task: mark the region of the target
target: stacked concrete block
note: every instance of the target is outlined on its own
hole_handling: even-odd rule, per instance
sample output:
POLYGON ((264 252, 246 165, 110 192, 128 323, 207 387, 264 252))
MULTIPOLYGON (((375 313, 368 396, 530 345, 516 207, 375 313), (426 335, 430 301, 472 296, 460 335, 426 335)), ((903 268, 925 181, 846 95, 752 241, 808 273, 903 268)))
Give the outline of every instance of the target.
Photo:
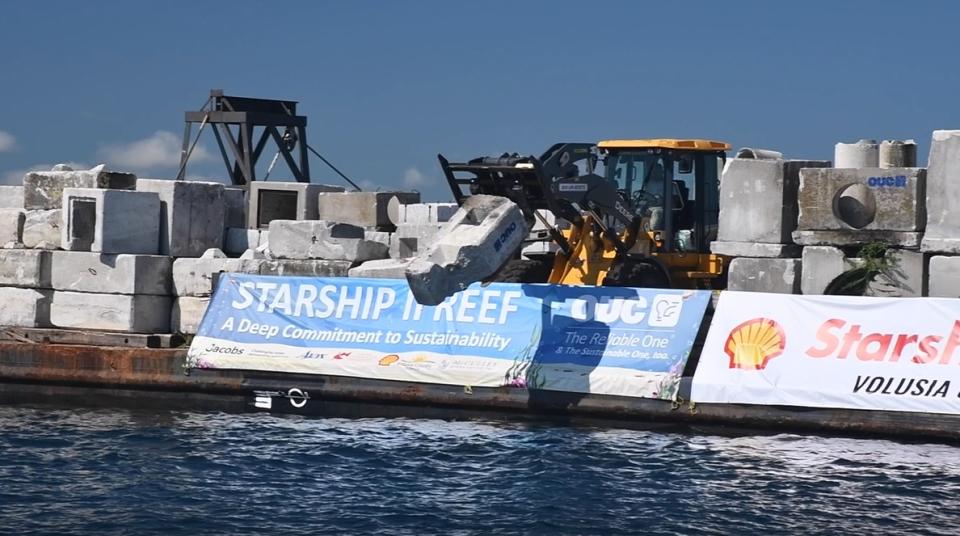
POLYGON ((52 249, 59 249, 61 245, 62 233, 61 229, 62 219, 62 209, 53 209, 51 210, 32 210, 25 213, 22 237, 22 241, 25 247, 29 248, 52 249))
POLYGON ((0 209, 0 245, 4 245, 11 244, 9 247, 18 246, 22 243, 22 237, 25 220, 25 212, 21 209, 0 209))
POLYGON ((916 167, 916 143, 912 140, 901 141, 899 140, 884 140, 879 147, 879 160, 878 164, 880 168, 907 168, 916 167))
POLYGON ((172 299, 168 296, 89 293, 61 291, 54 292, 50 309, 51 323, 58 327, 117 331, 139 333, 169 333, 172 299))
POLYGON ((63 207, 61 229, 61 247, 73 251, 90 251, 104 253, 158 254, 159 242, 161 204, 157 193, 125 190, 67 188, 63 190, 63 207))
POLYGON ((930 257, 929 265, 928 292, 929 296, 934 297, 960 298, 960 256, 938 256, 930 257))
POLYGON ((38 289, 51 289, 51 252, 42 250, 6 249, 0 251, 0 286, 7 286, 38 289))
POLYGON ((238 256, 244 253, 248 250, 255 250, 268 245, 269 232, 267 230, 230 227, 226 231, 223 250, 228 254, 238 256))
POLYGON ((728 290, 772 293, 793 294, 799 293, 801 288, 801 260, 789 258, 748 258, 744 257, 733 259, 730 263, 728 271, 728 290))
POLYGON ((319 194, 317 207, 319 219, 355 225, 366 228, 392 230, 395 225, 390 216, 389 205, 400 206, 419 203, 421 194, 413 192, 325 192, 319 194))
POLYGON ((394 233, 390 246, 390 257, 395 258, 410 258, 416 255, 421 249, 425 249, 431 245, 435 240, 438 234, 445 224, 443 223, 431 223, 415 224, 412 223, 399 225, 394 233))
MULTIPOLYGON (((927 295, 927 256, 920 252, 905 250, 894 250, 889 253, 890 268, 876 277, 866 290, 866 295, 890 297, 918 297, 927 295)), ((844 272, 863 265, 863 260, 855 257, 848 257, 841 248, 829 246, 808 246, 803 248, 801 278, 801 293, 813 295, 822 294, 827 286, 838 276, 844 272)))
POLYGON ((918 248, 926 221, 925 206, 926 170, 922 168, 873 168, 850 169, 805 169, 801 171, 798 226, 792 237, 797 243, 805 245, 855 245, 878 241, 905 248, 918 248))
POLYGON ((170 321, 172 333, 193 334, 197 333, 203 317, 209 305, 211 298, 207 297, 191 297, 185 296, 176 298, 173 304, 170 321))
POLYGON ((227 228, 243 228, 247 227, 246 223, 247 211, 247 192, 245 188, 239 187, 224 187, 224 203, 225 207, 224 224, 227 228))
POLYGON ((8 185, 0 185, 0 209, 24 209, 24 186, 8 185))
POLYGON ((190 296, 197 297, 207 297, 212 295, 221 273, 234 273, 259 274, 263 260, 257 260, 222 258, 207 256, 198 258, 184 258, 176 259, 172 265, 172 290, 174 295, 178 297, 190 296))
POLYGON ((45 172, 28 172, 23 179, 23 208, 30 210, 49 210, 61 208, 65 189, 72 188, 103 189, 116 189, 129 190, 135 188, 136 182, 136 176, 129 173, 108 172, 104 170, 105 166, 101 165, 89 170, 72 170, 63 166, 58 166, 56 170, 45 172))
POLYGON ((193 181, 147 180, 137 181, 137 191, 142 192, 151 192, 158 195, 161 205, 159 235, 159 254, 177 257, 198 257, 209 248, 222 248, 225 230, 225 215, 224 186, 218 183, 193 181))
POLYGON ((405 274, 412 293, 418 302, 427 305, 435 305, 474 282, 480 281, 496 272, 518 249, 527 235, 528 230, 522 212, 517 205, 505 197, 482 195, 475 195, 468 198, 463 205, 445 225, 434 243, 415 257, 407 269, 405 274))
POLYGON ((276 259, 263 261, 259 268, 259 275, 284 276, 329 277, 346 277, 350 268, 354 263, 350 261, 338 260, 323 260, 319 259, 305 260, 276 259))
POLYGON ((31 327, 50 327, 50 308, 53 291, 29 288, 0 287, 0 301, 3 305, 0 309, 0 326, 31 327))
POLYGON ((404 279, 407 268, 411 261, 410 259, 378 259, 364 262, 358 266, 350 269, 348 273, 349 277, 356 278, 379 278, 404 279))
POLYGON ((53 289, 60 291, 112 294, 139 294, 167 296, 171 294, 171 279, 172 259, 166 256, 121 254, 109 255, 90 252, 66 251, 51 252, 51 285, 53 289))
POLYGON ((957 179, 960 175, 960 130, 938 130, 933 133, 928 165, 926 199, 926 211, 927 217, 926 228, 921 247, 923 251, 935 253, 960 254, 960 184, 957 179))
POLYGON ((804 168, 821 168, 830 166, 830 161, 785 160, 778 158, 735 158, 728 161, 723 172, 720 185, 720 207, 718 237, 710 246, 713 253, 732 256, 783 258, 796 257, 800 249, 794 244, 791 234, 796 227, 798 210, 797 201, 800 170, 804 168))
POLYGON ((274 220, 317 220, 319 216, 317 205, 320 192, 344 192, 344 187, 318 184, 291 182, 270 182, 256 181, 250 184, 249 196, 247 202, 248 209, 247 218, 247 226, 251 228, 265 228, 274 220))
POLYGON ((324 221, 308 221, 274 220, 269 225, 270 241, 270 251, 274 257, 281 259, 310 259, 343 260, 353 262, 361 262, 372 259, 387 258, 390 247, 382 243, 365 239, 365 229, 354 225, 324 221))
POLYGON ((455 203, 402 203, 398 198, 388 203, 388 216, 391 222, 398 227, 405 224, 418 224, 441 223, 447 222, 460 207, 455 203))

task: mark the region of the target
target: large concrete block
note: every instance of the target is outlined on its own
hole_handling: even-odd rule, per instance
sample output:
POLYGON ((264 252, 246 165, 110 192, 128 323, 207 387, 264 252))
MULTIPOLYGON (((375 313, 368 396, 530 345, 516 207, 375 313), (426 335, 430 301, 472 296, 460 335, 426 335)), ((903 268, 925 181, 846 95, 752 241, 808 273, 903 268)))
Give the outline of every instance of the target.
POLYGON ((0 185, 0 209, 22 209, 24 206, 24 186, 8 185, 0 185))
POLYGON ((208 258, 181 258, 174 261, 172 267, 172 293, 177 296, 210 296, 215 288, 221 273, 234 273, 255 274, 259 273, 263 260, 251 259, 208 258))
POLYGON ((137 190, 143 192, 153 192, 159 195, 161 203, 159 246, 159 254, 177 257, 198 257, 209 248, 222 248, 225 229, 225 215, 224 186, 219 183, 190 181, 158 180, 146 180, 142 179, 137 182, 137 190))
POLYGON ((288 276, 331 277, 346 277, 353 263, 349 261, 337 260, 300 260, 279 259, 263 261, 260 266, 259 275, 288 276))
POLYGON ((250 186, 248 205, 247 225, 251 228, 265 228, 274 220, 317 220, 319 217, 317 205, 318 197, 321 192, 345 192, 343 187, 328 185, 292 182, 274 182, 254 181, 250 186))
POLYGON ((937 297, 960 298, 960 256, 932 256, 929 261, 929 278, 928 276, 929 288, 928 295, 932 297, 937 297))
POLYGON ((270 252, 274 257, 284 259, 313 259, 344 260, 357 262, 388 257, 390 247, 379 242, 366 240, 364 228, 354 225, 324 221, 273 220, 269 225, 270 241, 270 252))
POLYGON ((917 166, 916 151, 916 143, 912 140, 903 141, 897 140, 884 140, 879 147, 879 168, 909 168, 917 166))
POLYGON ((211 299, 207 297, 179 297, 174 300, 171 313, 171 333, 196 334, 211 299))
POLYGON ((802 255, 801 280, 801 290, 803 294, 815 295, 822 294, 827 285, 843 272, 854 266, 846 259, 843 251, 839 248, 828 246, 809 246, 803 248, 802 255))
POLYGON ((791 243, 791 233, 796 227, 798 209, 797 204, 797 193, 799 182, 799 170, 803 168, 829 167, 830 161, 817 161, 735 158, 727 161, 721 178, 718 241, 735 242, 791 243))
POLYGON ((132 294, 169 295, 171 291, 171 273, 173 259, 165 256, 151 255, 132 255, 128 254, 110 255, 91 252, 67 251, 53 251, 51 255, 51 285, 56 290, 114 294, 132 294))
POLYGON ((528 232, 520 207, 506 198, 497 196, 475 195, 468 198, 460 209, 444 226, 434 243, 415 257, 406 271, 406 277, 412 293, 418 302, 427 305, 435 305, 474 282, 482 280, 497 271, 520 247, 528 232))
POLYGON ((822 168, 800 170, 798 230, 877 230, 910 232, 923 230, 926 222, 925 201, 926 170, 921 168, 903 168, 891 169, 871 168, 849 169, 822 168))
POLYGON ((53 291, 47 290, 40 290, 24 288, 0 287, 0 301, 3 305, 0 309, 0 326, 33 327, 50 327, 50 305, 53 291))
POLYGON ((18 243, 22 242, 22 237, 25 220, 25 214, 23 210, 19 209, 0 209, 0 245, 11 242, 18 243))
POLYGON ((379 278, 404 279, 407 268, 411 261, 407 259, 378 259, 368 261, 356 267, 350 269, 348 273, 349 277, 360 278, 379 278))
POLYGON ((387 227, 391 228, 395 225, 390 218, 388 208, 391 203, 405 205, 420 202, 420 193, 409 192, 325 192, 318 195, 318 213, 321 220, 357 225, 363 227, 387 227))
POLYGON ((760 258, 749 258, 741 257, 731 261, 728 274, 728 290, 774 293, 791 294, 799 294, 801 286, 801 259, 760 258))
POLYGON ((892 247, 912 249, 919 249, 923 232, 882 231, 876 230, 820 230, 816 231, 799 230, 792 233, 793 239, 796 244, 807 246, 831 245, 842 246, 855 246, 864 245, 873 242, 883 242, 892 247))
POLYGON ((922 243, 922 249, 929 252, 960 253, 960 180, 960 130, 938 130, 933 132, 931 147, 928 162, 926 203, 927 223, 922 243))
MULTIPOLYGON (((886 271, 878 275, 866 290, 865 295, 889 297, 918 297, 926 295, 926 282, 927 265, 925 254, 919 252, 902 250, 891 250, 888 254, 890 266, 886 271)), ((846 257, 842 249, 826 246, 808 246, 803 249, 801 293, 813 295, 822 294, 826 287, 838 276, 845 271, 862 266, 864 260, 854 257, 846 257)))
POLYGON ((22 241, 26 248, 34 248, 44 246, 44 249, 60 248, 62 234, 61 230, 62 214, 61 208, 52 210, 32 210, 26 212, 23 229, 22 241))
POLYGON ((133 254, 158 254, 161 205, 158 193, 124 190, 78 188, 63 189, 63 205, 61 232, 61 247, 73 251, 89 251, 110 254, 128 253, 133 254))
POLYGON ((731 242, 713 241, 711 244, 711 252, 715 254, 736 257, 792 258, 799 257, 801 247, 794 244, 779 244, 752 242, 731 242))
POLYGON ((24 194, 24 208, 30 210, 39 209, 46 210, 62 208, 62 202, 65 189, 70 188, 122 189, 127 190, 135 188, 137 178, 134 174, 104 171, 104 166, 100 165, 90 170, 73 170, 40 172, 30 172, 25 175, 23 180, 24 194))
POLYGON ((51 252, 42 250, 5 249, 0 251, 0 285, 32 288, 39 289, 51 289, 51 252))
POLYGON ((834 160, 836 168, 848 169, 865 168, 874 168, 878 167, 879 157, 879 146, 875 140, 862 139, 855 143, 837 143, 835 146, 835 155, 834 160))
POLYGON ((224 225, 229 228, 242 228, 246 227, 247 205, 246 189, 241 187, 224 187, 224 198, 225 210, 224 225))
POLYGON ((50 310, 51 324, 57 327, 118 331, 136 333, 169 333, 172 299, 166 296, 140 295, 106 294, 54 291, 50 310))

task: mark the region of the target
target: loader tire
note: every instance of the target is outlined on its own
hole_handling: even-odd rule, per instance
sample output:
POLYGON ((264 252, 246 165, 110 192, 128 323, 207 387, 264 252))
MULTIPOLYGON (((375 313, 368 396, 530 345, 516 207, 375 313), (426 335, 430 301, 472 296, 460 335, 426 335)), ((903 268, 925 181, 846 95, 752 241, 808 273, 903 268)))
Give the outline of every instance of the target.
POLYGON ((647 261, 626 259, 613 264, 602 282, 602 286, 613 287, 665 288, 672 288, 669 276, 661 266, 651 261, 647 261))
POLYGON ((553 264, 552 257, 534 260, 532 259, 513 259, 507 262, 491 279, 492 282, 523 283, 546 283, 549 277, 553 264))

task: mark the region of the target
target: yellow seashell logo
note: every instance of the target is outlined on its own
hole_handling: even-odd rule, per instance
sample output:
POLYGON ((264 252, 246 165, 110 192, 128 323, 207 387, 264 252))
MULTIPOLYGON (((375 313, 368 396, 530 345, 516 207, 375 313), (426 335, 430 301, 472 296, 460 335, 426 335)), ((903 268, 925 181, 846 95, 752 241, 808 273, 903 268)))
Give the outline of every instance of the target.
POLYGON ((763 370, 770 360, 782 354, 786 341, 785 334, 781 326, 774 320, 767 318, 756 318, 740 324, 731 331, 724 345, 724 350, 729 358, 729 367, 750 370, 763 370))
POLYGON ((399 356, 395 354, 390 354, 381 358, 378 362, 380 366, 388 366, 400 360, 399 356))

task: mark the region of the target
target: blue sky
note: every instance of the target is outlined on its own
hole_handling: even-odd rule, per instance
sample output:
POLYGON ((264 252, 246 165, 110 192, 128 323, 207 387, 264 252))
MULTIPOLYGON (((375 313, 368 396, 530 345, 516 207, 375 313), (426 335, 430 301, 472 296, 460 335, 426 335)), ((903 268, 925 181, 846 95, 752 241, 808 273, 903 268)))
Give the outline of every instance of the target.
MULTIPOLYGON (((621 137, 704 137, 725 140, 735 145, 778 149, 793 158, 831 158, 836 141, 916 138, 924 162, 932 129, 960 128, 960 59, 955 26, 960 17, 960 3, 922 2, 911 5, 882 2, 431 2, 246 2, 43 2, 11 1, 0 4, 0 182, 17 183, 25 169, 64 161, 136 171, 140 176, 163 178, 175 175, 184 111, 202 106, 211 88, 223 88, 228 94, 297 100, 307 118, 310 144, 365 187, 418 189, 430 200, 450 198, 435 159, 438 151, 455 160, 508 151, 537 155, 555 141, 591 141, 621 137)), ((191 176, 222 179, 226 176, 209 131, 188 171, 191 176)), ((311 161, 313 182, 343 184, 317 160, 311 161)), ((280 164, 272 177, 290 177, 280 164)))

